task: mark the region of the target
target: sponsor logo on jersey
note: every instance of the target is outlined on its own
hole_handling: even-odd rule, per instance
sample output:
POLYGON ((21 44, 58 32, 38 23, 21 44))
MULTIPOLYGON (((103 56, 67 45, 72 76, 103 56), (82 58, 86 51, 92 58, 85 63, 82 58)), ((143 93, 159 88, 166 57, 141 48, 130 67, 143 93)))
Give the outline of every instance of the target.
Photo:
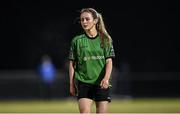
POLYGON ((87 48, 89 46, 83 45, 81 46, 79 47, 81 48, 87 48))
POLYGON ((88 57, 84 57, 83 59, 84 61, 93 60, 98 60, 106 58, 103 56, 90 56, 88 57))

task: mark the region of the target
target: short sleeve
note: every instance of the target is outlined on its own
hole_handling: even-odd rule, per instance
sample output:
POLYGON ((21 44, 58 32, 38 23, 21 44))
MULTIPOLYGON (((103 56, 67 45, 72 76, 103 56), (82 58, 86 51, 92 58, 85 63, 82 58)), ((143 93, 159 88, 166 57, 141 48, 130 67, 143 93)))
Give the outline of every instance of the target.
POLYGON ((73 39, 71 42, 71 43, 69 51, 69 60, 75 60, 75 44, 73 39))
POLYGON ((109 58, 114 58, 115 56, 115 54, 113 46, 113 42, 112 41, 108 43, 107 42, 104 48, 104 55, 106 59, 109 58))

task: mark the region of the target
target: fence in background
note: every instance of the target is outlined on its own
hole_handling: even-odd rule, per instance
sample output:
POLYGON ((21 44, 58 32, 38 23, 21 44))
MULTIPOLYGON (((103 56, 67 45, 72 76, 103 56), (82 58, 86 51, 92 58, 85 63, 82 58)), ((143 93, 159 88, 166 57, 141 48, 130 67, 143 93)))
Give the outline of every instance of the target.
MULTIPOLYGON (((180 73, 178 72, 132 72, 126 73, 118 72, 118 70, 117 70, 112 73, 113 80, 112 81, 113 85, 112 92, 113 96, 121 98, 128 97, 126 98, 147 97, 180 97, 180 73)), ((43 84, 42 81, 35 71, 31 70, 19 70, 13 71, 8 70, 6 71, 0 71, 0 99, 30 99, 35 98, 39 99, 43 98, 47 99, 58 98, 64 98, 69 97, 69 83, 68 72, 66 71, 58 71, 57 77, 54 83, 50 86, 49 87, 43 84)))

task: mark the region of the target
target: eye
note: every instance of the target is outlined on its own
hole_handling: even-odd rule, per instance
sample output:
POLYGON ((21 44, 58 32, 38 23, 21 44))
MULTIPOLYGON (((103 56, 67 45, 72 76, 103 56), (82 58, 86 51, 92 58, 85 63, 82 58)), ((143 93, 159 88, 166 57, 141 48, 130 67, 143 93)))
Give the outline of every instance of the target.
POLYGON ((90 18, 85 18, 87 22, 88 20, 89 22, 90 18))
POLYGON ((84 18, 81 18, 80 20, 81 22, 85 21, 89 21, 91 19, 87 17, 84 18))

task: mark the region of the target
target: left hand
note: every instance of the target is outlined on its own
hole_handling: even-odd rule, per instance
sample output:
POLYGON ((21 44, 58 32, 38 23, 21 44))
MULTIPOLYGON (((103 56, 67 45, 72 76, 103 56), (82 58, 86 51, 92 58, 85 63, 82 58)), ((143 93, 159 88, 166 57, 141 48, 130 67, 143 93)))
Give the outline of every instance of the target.
POLYGON ((107 89, 109 86, 109 80, 105 79, 103 79, 100 84, 101 88, 103 89, 107 89))

